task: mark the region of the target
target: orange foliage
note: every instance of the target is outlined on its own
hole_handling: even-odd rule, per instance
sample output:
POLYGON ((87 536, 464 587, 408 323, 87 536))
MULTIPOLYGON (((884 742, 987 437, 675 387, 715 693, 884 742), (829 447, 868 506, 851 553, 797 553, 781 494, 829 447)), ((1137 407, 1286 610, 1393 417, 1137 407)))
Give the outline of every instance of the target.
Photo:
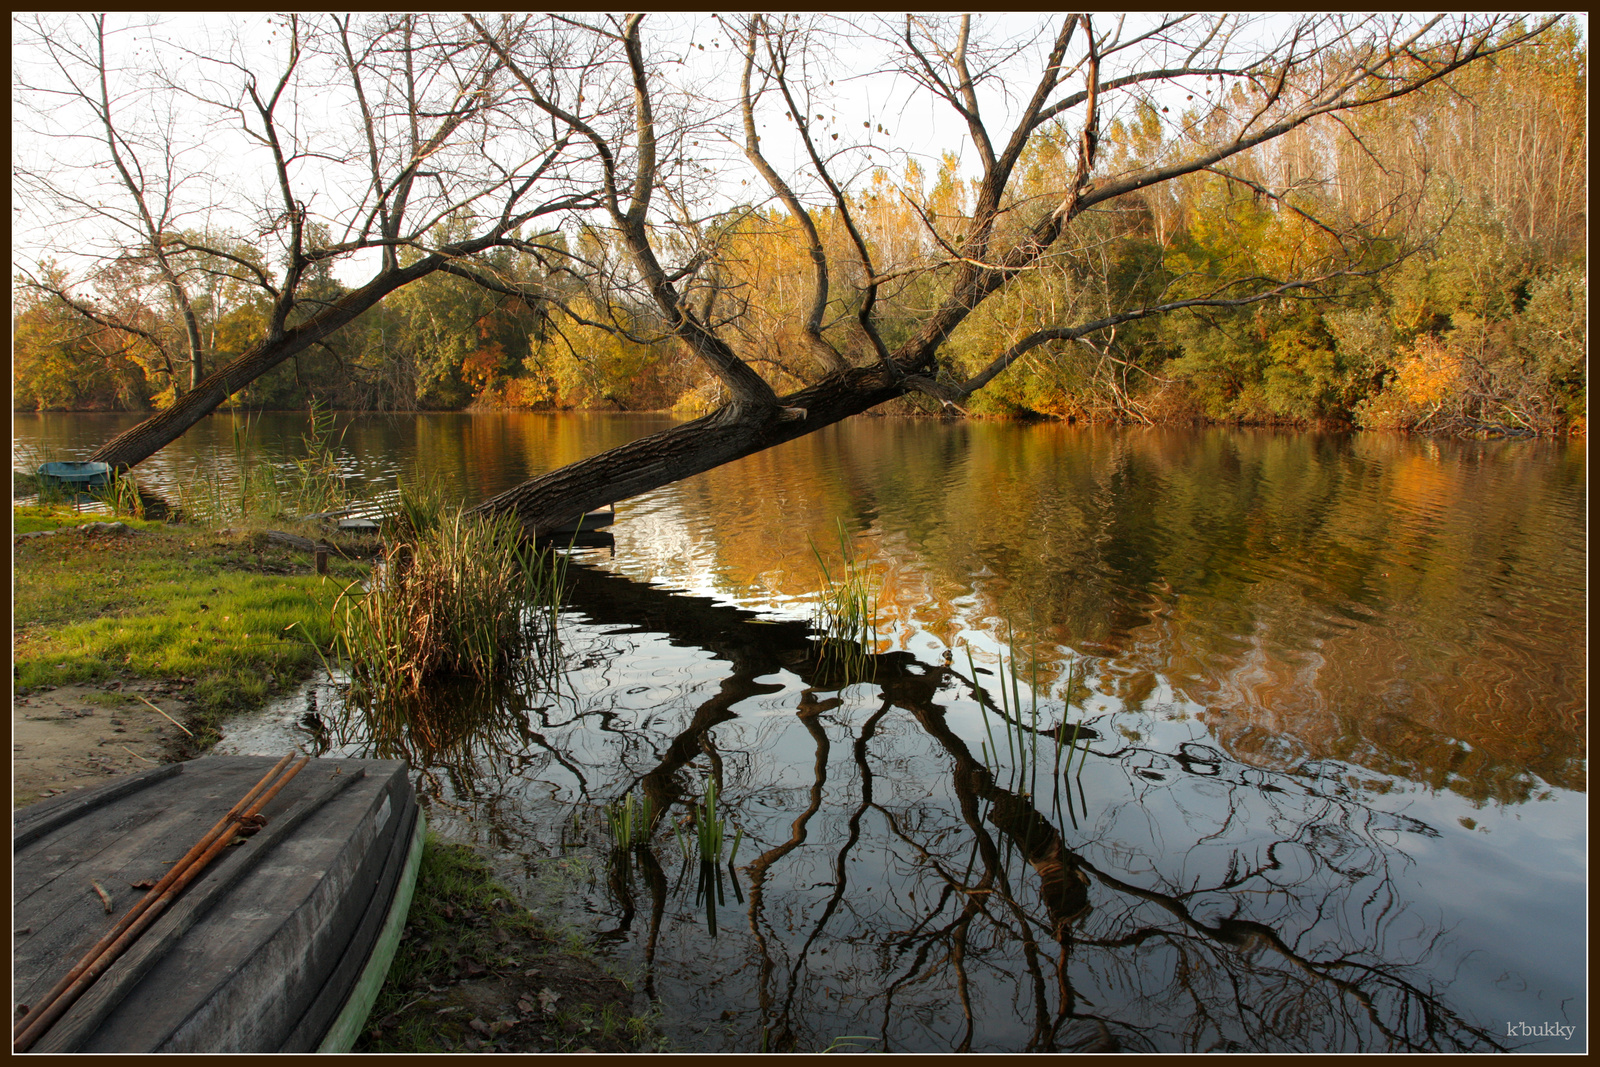
POLYGON ((480 395, 492 387, 505 363, 505 353, 502 345, 497 342, 491 342, 480 347, 465 357, 462 363, 461 378, 480 395))

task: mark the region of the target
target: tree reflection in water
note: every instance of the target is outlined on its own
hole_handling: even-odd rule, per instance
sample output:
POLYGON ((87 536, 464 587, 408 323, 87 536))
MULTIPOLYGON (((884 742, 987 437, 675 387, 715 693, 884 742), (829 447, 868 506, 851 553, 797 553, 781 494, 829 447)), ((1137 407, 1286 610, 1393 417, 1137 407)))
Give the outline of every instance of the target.
MULTIPOLYGON (((433 802, 461 806, 509 851, 534 852, 554 835, 538 792, 592 809, 640 788, 667 822, 679 820, 709 772, 745 836, 735 876, 744 880, 742 927, 725 908, 714 940, 693 908, 693 879, 670 879, 677 849, 670 831, 658 831, 652 849, 614 855, 606 868, 603 940, 637 947, 647 993, 687 1018, 729 1021, 727 1046, 778 1051, 822 1048, 839 1035, 876 1035, 879 1050, 1292 1050, 1497 1051, 1497 1038, 1451 1009, 1444 991, 1455 962, 1449 933, 1395 882, 1411 841, 1438 835, 1429 825, 1373 808, 1361 792, 1313 765, 1291 773, 1248 767, 1201 740, 1120 742, 1107 716, 1091 720, 1079 739, 1094 743, 1087 776, 1042 773, 1036 796, 983 759, 953 723, 987 695, 960 671, 892 650, 873 657, 873 684, 834 691, 818 668, 814 635, 803 623, 761 621, 737 608, 576 567, 575 605, 590 643, 574 666, 578 695, 549 701, 515 689, 435 701, 399 722, 360 725, 376 751, 410 758, 433 802), (627 705, 640 634, 694 651, 674 668, 673 684, 702 693, 708 654, 725 673, 678 730, 627 705)), ((1041 726, 1041 752, 1056 743, 1041 726)))

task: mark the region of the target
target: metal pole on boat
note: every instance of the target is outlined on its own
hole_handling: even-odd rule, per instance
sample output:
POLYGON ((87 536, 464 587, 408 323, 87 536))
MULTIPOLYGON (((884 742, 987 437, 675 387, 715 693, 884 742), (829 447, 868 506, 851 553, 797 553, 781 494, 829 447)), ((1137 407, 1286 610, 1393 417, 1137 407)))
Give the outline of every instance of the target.
POLYGON ((233 840, 234 832, 240 825, 257 818, 260 812, 294 776, 310 762, 309 754, 268 788, 268 784, 294 756, 293 751, 285 756, 181 859, 59 982, 14 1025, 14 1052, 24 1052, 109 968, 197 875, 233 840))

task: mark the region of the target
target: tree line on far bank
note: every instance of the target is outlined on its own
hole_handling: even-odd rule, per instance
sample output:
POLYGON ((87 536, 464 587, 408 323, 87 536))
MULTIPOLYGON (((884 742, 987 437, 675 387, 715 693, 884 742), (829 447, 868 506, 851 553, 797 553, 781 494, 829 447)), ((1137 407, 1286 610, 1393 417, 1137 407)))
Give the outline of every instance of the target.
MULTIPOLYGON (((1215 166, 1122 195, 1080 216, 1072 249, 1033 265, 958 325, 940 351, 940 380, 967 381, 1041 323, 1102 318, 1124 307, 1204 296, 1219 278, 1283 278, 1337 246, 1349 263, 1392 266, 1241 306, 1202 306, 1134 320, 1092 335, 1034 346, 984 388, 952 406, 925 390, 891 400, 882 410, 1143 423, 1204 421, 1466 433, 1583 433, 1586 411, 1586 44, 1569 22, 1529 46, 1501 53, 1417 92, 1322 123, 1314 122, 1215 166), (1353 225, 1383 209, 1385 225, 1353 225)), ((698 417, 728 401, 726 386, 627 283, 626 249, 613 229, 570 227, 540 239, 571 258, 492 247, 474 257, 479 273, 501 280, 496 288, 438 270, 403 287, 231 396, 228 406, 290 410, 314 401, 350 410, 570 409, 667 410, 698 417)), ((174 232, 166 255, 130 253, 98 274, 91 293, 66 302, 67 278, 56 266, 14 291, 14 407, 20 410, 161 410, 192 385, 185 346, 219 366, 273 330, 273 307, 253 281, 275 270, 268 253, 228 234, 174 232), (168 272, 196 279, 177 302, 168 272)), ((914 267, 957 244, 980 192, 950 153, 936 164, 880 169, 845 195, 851 210, 815 209, 816 239, 843 273, 824 316, 842 334, 863 298, 847 249, 859 237, 875 261, 913 265, 876 288, 875 326, 889 350, 915 334, 940 298, 933 279, 914 267)), ((803 325, 813 289, 811 239, 793 213, 772 202, 722 211, 695 237, 718 251, 702 285, 702 318, 719 323, 734 352, 782 394, 832 370, 803 325)), ((1212 99, 1174 116, 1149 99, 1105 127, 1097 170, 1107 174, 1154 166, 1228 111, 1212 99)), ((1053 195, 1079 155, 1075 135, 1058 125, 1030 142, 1008 196, 1019 204, 1053 195)), ((298 281, 305 307, 331 307, 350 291, 320 263, 298 281)), ((447 217, 430 234, 436 247, 471 237, 447 217)), ((1251 103, 1235 84, 1236 111, 1251 103)))

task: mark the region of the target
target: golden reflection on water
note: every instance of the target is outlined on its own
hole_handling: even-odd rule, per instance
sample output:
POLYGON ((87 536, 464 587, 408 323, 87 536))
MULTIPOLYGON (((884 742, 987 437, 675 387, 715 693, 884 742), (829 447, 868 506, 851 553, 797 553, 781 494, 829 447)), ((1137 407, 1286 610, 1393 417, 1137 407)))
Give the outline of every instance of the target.
POLYGON ((699 591, 780 604, 805 604, 819 583, 812 545, 837 566, 836 523, 841 517, 882 576, 881 647, 950 644, 973 631, 1008 632, 1062 672, 1076 654, 1091 657, 1093 687, 1129 709, 1179 693, 1234 755, 1259 765, 1286 769, 1306 760, 1337 758, 1484 799, 1523 800, 1533 786, 1522 771, 1564 788, 1585 788, 1581 468, 1559 446, 1420 444, 1396 438, 1211 431, 1195 433, 860 421, 717 470, 623 507, 615 570, 699 591))

